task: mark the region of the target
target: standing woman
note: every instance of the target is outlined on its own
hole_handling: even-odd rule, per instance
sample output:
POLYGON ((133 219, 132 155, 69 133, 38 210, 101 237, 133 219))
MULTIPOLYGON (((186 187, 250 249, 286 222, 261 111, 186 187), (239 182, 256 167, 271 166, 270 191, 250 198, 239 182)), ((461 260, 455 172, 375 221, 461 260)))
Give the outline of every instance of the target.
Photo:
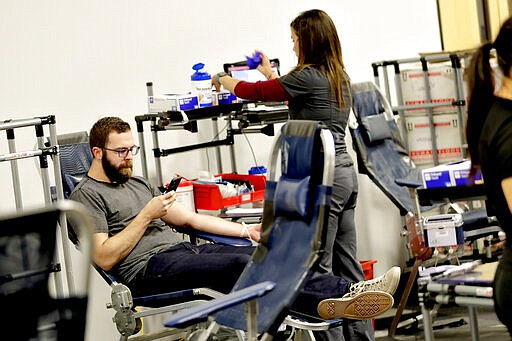
MULTIPOLYGON (((498 217, 501 227, 508 236, 512 236, 512 106, 512 18, 509 18, 502 26, 495 42, 485 44, 478 49, 473 56, 469 70, 469 87, 470 93, 468 111, 467 137, 473 173, 481 168, 487 195, 487 209, 498 217), (498 64, 503 75, 500 87, 495 89, 495 78, 489 62, 491 48, 496 50, 498 64)), ((512 273, 512 254, 511 241, 507 240, 503 254, 496 271, 494 282, 494 293, 495 309, 498 317, 507 327, 510 335, 512 336, 512 273)))
MULTIPOLYGON (((345 131, 351 106, 350 81, 344 67, 340 42, 335 25, 329 16, 323 10, 309 10, 302 13, 291 22, 291 37, 294 44, 293 49, 298 59, 297 66, 287 74, 281 77, 273 72, 267 56, 260 51, 262 60, 257 69, 269 80, 252 83, 238 80, 230 77, 224 73, 218 73, 212 79, 213 84, 218 88, 222 86, 240 98, 265 101, 288 101, 290 119, 297 119, 321 121, 327 125, 334 137, 336 150, 335 173, 325 250, 319 271, 343 276, 352 281, 364 281, 364 274, 357 257, 356 243, 356 232, 354 217, 358 187, 357 177, 352 160, 347 151, 345 140, 345 131)), ((369 321, 344 320, 343 332, 345 340, 373 340, 373 330, 369 321)), ((330 339, 344 339, 339 329, 336 336, 331 334, 330 339)))

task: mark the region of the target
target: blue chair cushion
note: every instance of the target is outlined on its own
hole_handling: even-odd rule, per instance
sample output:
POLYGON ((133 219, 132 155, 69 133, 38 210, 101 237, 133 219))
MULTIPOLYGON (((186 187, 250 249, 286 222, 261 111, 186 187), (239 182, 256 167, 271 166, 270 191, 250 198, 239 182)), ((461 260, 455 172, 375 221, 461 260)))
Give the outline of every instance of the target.
POLYGON ((353 107, 355 115, 356 113, 357 118, 361 119, 365 117, 377 115, 383 113, 385 110, 380 95, 376 89, 373 84, 367 83, 352 83, 353 107))
POLYGON ((379 114, 375 115, 367 116, 361 118, 361 123, 363 127, 368 142, 372 144, 381 142, 385 139, 392 139, 392 134, 391 130, 384 115, 385 114, 379 114))
POLYGON ((303 121, 297 120, 293 120, 294 124, 282 126, 282 139, 281 160, 281 171, 284 176, 288 178, 301 179, 313 173, 319 166, 311 160, 318 155, 314 155, 314 151, 318 142, 318 138, 314 138, 320 122, 309 121, 310 124, 302 124, 303 121))
POLYGON ((274 197, 274 215, 279 215, 296 214, 304 219, 307 215, 308 199, 310 176, 308 176, 302 179, 290 179, 282 176, 277 184, 274 197))

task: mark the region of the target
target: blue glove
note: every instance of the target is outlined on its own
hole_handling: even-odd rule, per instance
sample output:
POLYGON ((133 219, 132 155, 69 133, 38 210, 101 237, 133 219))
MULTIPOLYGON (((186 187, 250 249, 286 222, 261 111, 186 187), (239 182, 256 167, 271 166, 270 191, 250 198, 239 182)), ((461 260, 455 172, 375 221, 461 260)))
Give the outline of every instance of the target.
POLYGON ((247 65, 250 69, 254 69, 258 67, 258 66, 261 62, 261 54, 260 52, 256 52, 252 57, 246 56, 247 64, 247 65))

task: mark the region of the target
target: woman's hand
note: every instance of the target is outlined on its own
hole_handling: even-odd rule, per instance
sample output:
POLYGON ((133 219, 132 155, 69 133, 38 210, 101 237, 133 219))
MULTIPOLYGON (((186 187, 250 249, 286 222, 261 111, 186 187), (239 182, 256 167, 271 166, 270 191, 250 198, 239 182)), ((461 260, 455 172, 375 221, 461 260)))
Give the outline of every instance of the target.
POLYGON ((261 57, 261 61, 257 68, 257 70, 265 76, 265 78, 270 79, 277 77, 277 76, 274 71, 273 72, 272 66, 267 55, 261 51, 257 50, 256 49, 255 54, 256 52, 260 53, 261 57))
MULTIPOLYGON (((219 76, 218 78, 216 73, 211 79, 212 81, 212 86, 214 86, 216 91, 219 92, 221 89, 221 85, 219 80, 218 82, 219 76)), ((219 74, 221 74, 220 72, 219 74)))

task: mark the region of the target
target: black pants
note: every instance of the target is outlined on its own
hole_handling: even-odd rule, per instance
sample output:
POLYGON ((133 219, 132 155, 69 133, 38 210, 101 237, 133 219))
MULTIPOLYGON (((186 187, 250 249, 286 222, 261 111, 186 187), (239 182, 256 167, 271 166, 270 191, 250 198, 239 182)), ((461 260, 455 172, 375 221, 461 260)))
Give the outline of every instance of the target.
MULTIPOLYGON (((136 295, 147 295, 193 288, 206 287, 225 293, 229 293, 254 252, 254 247, 243 247, 215 244, 204 244, 197 246, 184 241, 152 257, 149 261, 144 272, 138 275, 134 281, 128 284, 136 295)), ((321 300, 333 297, 342 297, 348 290, 351 283, 340 277, 324 274, 315 274, 305 284, 295 303, 292 305, 292 309, 310 314, 317 315, 316 307, 321 300)))
POLYGON ((512 248, 508 244, 505 249, 502 257, 499 262, 494 279, 494 287, 493 291, 494 295, 495 309, 497 315, 500 320, 507 328, 512 337, 512 258, 512 248))

